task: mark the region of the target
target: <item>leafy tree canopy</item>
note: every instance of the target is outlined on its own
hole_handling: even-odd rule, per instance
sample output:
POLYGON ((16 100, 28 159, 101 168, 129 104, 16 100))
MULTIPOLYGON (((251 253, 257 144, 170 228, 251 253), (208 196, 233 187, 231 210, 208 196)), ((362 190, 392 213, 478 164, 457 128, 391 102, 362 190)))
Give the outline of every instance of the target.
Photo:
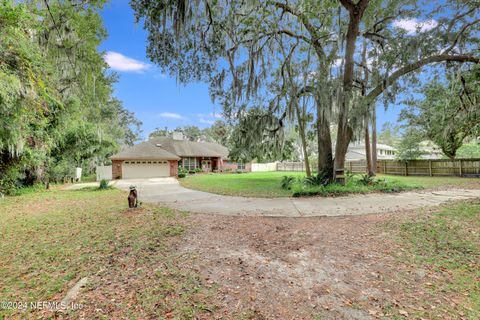
POLYGON ((106 35, 98 10, 103 6, 104 1, 21 1, 5 0, 0 3, 0 192, 12 192, 19 186, 40 181, 58 180, 72 176, 75 166, 82 166, 87 171, 99 163, 106 161, 108 156, 119 149, 122 144, 130 144, 138 139, 140 122, 112 96, 115 75, 108 72, 108 68, 98 47, 106 35))
POLYGON ((456 157, 457 151, 467 139, 475 138, 480 135, 480 67, 475 67, 465 73, 460 70, 447 75, 449 76, 443 81, 437 78, 428 84, 422 89, 423 99, 409 101, 407 108, 402 111, 401 115, 401 119, 406 120, 409 126, 413 127, 420 131, 426 138, 432 141, 440 147, 445 155, 452 159, 456 157))

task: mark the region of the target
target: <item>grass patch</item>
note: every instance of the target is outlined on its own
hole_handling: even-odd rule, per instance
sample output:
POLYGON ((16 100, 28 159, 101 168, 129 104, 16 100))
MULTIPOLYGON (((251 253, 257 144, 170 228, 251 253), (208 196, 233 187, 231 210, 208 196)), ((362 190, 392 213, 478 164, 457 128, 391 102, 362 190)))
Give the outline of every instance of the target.
MULTIPOLYGON (((2 301, 60 301, 68 290, 81 278, 89 276, 91 290, 83 293, 85 309, 79 310, 85 318, 98 317, 115 318, 115 314, 128 315, 135 301, 135 316, 142 318, 160 318, 168 314, 176 318, 184 318, 205 313, 205 290, 196 274, 179 267, 185 257, 177 257, 168 244, 184 233, 185 227, 182 223, 182 213, 149 205, 135 210, 127 210, 126 193, 115 189, 100 190, 96 188, 68 191, 55 188, 49 191, 40 191, 0 200, 0 296, 2 301), (161 295, 166 293, 164 287, 168 287, 169 300, 161 295), (94 310, 104 310, 99 314, 94 310)), ((20 316, 17 310, 0 310, 0 318, 20 316)), ((75 312, 70 311, 69 315, 79 317, 75 312)))
POLYGON ((189 175, 183 179, 179 179, 180 184, 187 188, 225 195, 266 198, 300 196, 331 196, 355 193, 384 192, 397 192, 415 189, 430 188, 434 188, 446 186, 480 186, 480 179, 476 178, 442 177, 429 177, 397 176, 379 175, 376 179, 380 181, 388 181, 385 183, 378 183, 371 186, 359 185, 360 175, 355 175, 347 181, 346 186, 332 184, 326 187, 306 187, 296 183, 293 184, 290 190, 282 188, 282 178, 285 176, 291 176, 297 179, 306 177, 303 172, 251 172, 240 174, 203 174, 189 175))
POLYGON ((444 303, 436 309, 431 309, 427 303, 423 311, 418 311, 414 316, 418 318, 443 318, 447 315, 454 318, 460 316, 467 319, 480 319, 480 200, 447 206, 432 213, 419 216, 412 221, 403 222, 400 226, 398 231, 400 244, 405 247, 412 258, 411 263, 419 267, 433 272, 442 276, 443 281, 433 281, 424 285, 426 291, 430 293, 432 299, 437 299, 441 296, 448 295, 457 300, 455 304, 444 303))
POLYGON ((297 177, 303 177, 306 175, 302 172, 249 172, 251 173, 234 174, 236 173, 224 174, 199 174, 191 175, 179 180, 182 186, 193 189, 224 195, 244 196, 251 197, 288 197, 292 195, 291 190, 283 190, 281 187, 281 180, 284 175, 291 175, 297 177))
POLYGON ((386 178, 390 180, 405 184, 414 187, 428 188, 447 187, 454 187, 471 186, 480 187, 480 179, 478 178, 449 177, 440 177, 418 176, 404 176, 382 175, 378 175, 379 178, 386 178))
POLYGON ((379 175, 376 179, 378 183, 371 185, 363 185, 359 183, 360 175, 355 175, 347 180, 346 186, 332 184, 325 187, 318 186, 312 187, 308 187, 294 181, 289 189, 282 188, 282 178, 285 176, 290 176, 297 180, 305 177, 304 172, 251 172, 253 173, 233 174, 198 174, 189 176, 178 180, 183 187, 224 195, 273 198, 278 197, 307 196, 332 196, 356 193, 384 192, 389 193, 415 189, 430 188, 445 186, 453 186, 478 185, 480 180, 474 178, 470 179, 454 177, 411 177, 379 175))

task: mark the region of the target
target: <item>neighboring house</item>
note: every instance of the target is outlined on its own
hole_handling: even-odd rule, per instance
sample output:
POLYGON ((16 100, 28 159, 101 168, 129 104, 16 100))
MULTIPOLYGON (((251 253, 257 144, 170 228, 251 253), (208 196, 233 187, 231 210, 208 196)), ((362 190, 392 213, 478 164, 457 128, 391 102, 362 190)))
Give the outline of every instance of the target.
MULTIPOLYGON (((419 143, 420 149, 423 153, 420 157, 420 159, 439 159, 444 158, 443 153, 440 148, 433 143, 429 141, 423 141, 419 143)), ((361 143, 352 143, 349 147, 347 152, 346 159, 350 161, 361 160, 366 160, 365 144, 361 143)), ((377 160, 396 160, 396 150, 395 148, 385 144, 377 144, 377 160)))
MULTIPOLYGON (((361 143, 353 143, 349 145, 347 152, 346 160, 352 161, 357 160, 365 160, 366 158, 365 144, 361 143)), ((377 144, 377 160, 386 160, 395 159, 396 150, 395 148, 385 144, 377 144)))
POLYGON ((200 169, 205 172, 244 171, 251 171, 250 163, 246 164, 233 162, 228 159, 228 149, 220 144, 188 141, 183 139, 183 134, 179 132, 174 132, 172 138, 166 137, 153 138, 136 145, 130 147, 110 157, 112 161, 112 179, 152 178, 172 176, 177 176, 179 165, 189 171, 200 169))
POLYGON ((439 147, 431 141, 426 140, 421 142, 420 141, 419 147, 420 145, 420 150, 422 151, 422 155, 419 157, 422 159, 440 159, 445 158, 445 157, 440 147, 439 147))

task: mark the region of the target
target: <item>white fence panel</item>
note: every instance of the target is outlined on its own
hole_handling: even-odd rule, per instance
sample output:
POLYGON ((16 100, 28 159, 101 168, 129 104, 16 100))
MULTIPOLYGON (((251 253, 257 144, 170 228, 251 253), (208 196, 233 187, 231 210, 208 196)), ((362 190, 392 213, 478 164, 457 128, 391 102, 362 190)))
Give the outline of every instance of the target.
POLYGON ((252 163, 251 167, 251 171, 254 172, 264 172, 275 171, 277 170, 277 166, 276 162, 272 162, 274 163, 252 163))
POLYGON ((112 167, 111 165, 109 166, 97 166, 96 169, 96 181, 100 181, 104 179, 107 180, 112 180, 112 167))

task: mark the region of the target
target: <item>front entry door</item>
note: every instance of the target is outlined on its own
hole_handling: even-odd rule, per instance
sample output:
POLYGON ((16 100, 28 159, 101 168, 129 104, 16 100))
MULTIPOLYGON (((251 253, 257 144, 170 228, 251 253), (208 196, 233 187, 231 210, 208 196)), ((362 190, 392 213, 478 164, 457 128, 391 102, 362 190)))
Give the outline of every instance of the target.
POLYGON ((211 172, 211 160, 202 160, 202 168, 204 172, 211 172))

